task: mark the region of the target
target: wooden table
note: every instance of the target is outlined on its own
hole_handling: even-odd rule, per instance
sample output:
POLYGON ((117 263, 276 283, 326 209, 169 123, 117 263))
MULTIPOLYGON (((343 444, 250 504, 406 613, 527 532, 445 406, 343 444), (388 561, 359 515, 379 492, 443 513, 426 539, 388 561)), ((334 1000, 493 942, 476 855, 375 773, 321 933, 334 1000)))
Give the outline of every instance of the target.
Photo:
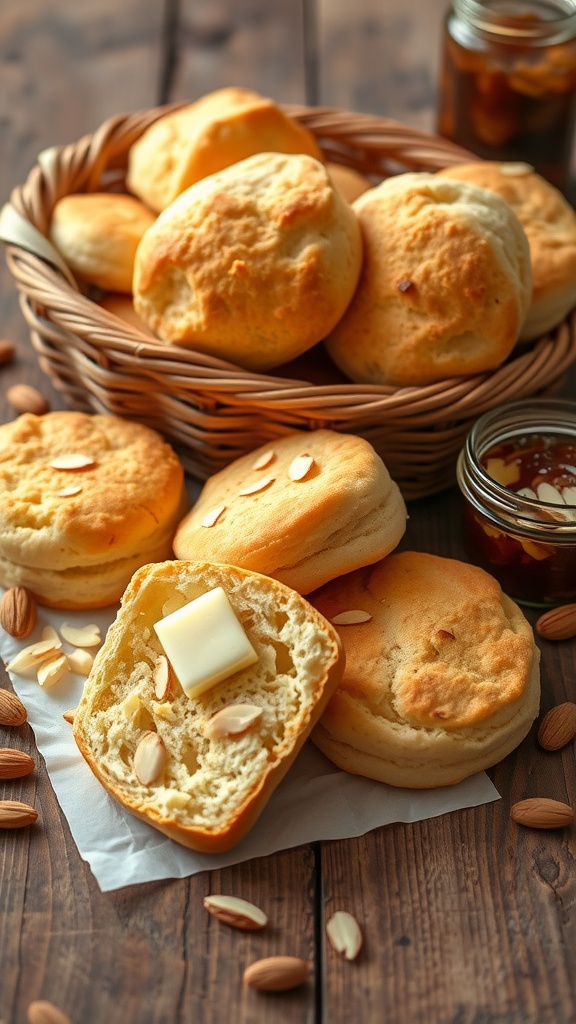
MULTIPOLYGON (((542 794, 576 804, 574 744, 553 755, 538 749, 534 730, 518 750, 490 773, 503 799, 494 803, 410 825, 391 825, 355 840, 318 843, 224 870, 102 894, 76 849, 27 725, 14 734, 0 729, 0 745, 17 744, 37 756, 37 772, 26 780, 0 784, 0 794, 36 804, 41 825, 0 835, 0 1022, 23 1024, 31 999, 48 998, 68 1013, 75 1024, 177 1024, 181 1022, 385 1022, 391 1024, 565 1024, 576 1021, 576 854, 575 829, 544 833, 518 827, 508 818, 511 801, 542 794), (311 983, 291 993, 268 997, 242 988, 242 968, 254 958, 285 951, 307 958, 314 972, 311 983), (257 937, 220 926, 203 911, 202 896, 213 891, 231 892, 273 909, 275 927, 257 937), (326 945, 324 921, 338 906, 350 909, 362 923, 367 945, 358 961, 347 965, 326 945)), ((247 85, 287 103, 318 103, 391 116, 423 128, 433 128, 438 52, 444 0, 316 0, 122 0, 50 0, 5 0, 0 7, 0 187, 4 201, 45 146, 75 140, 113 114, 196 96, 227 83, 247 85)), ((37 383, 56 409, 63 403, 37 366, 8 272, 1 266, 0 334, 18 343, 16 360, 1 369, 0 416, 13 418, 3 393, 11 383, 37 383)), ((417 503, 410 509, 409 546, 451 556, 462 556, 456 491, 417 503)), ((543 709, 576 696, 576 641, 542 642, 543 709)), ((562 391, 574 395, 574 371, 562 391)))

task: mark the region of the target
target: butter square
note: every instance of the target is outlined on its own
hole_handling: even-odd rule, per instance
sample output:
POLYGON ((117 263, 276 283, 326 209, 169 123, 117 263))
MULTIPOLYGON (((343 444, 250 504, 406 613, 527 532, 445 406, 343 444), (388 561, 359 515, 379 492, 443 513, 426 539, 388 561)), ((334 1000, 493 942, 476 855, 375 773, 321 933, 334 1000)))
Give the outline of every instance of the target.
POLYGON ((188 696, 195 697, 240 670, 256 662, 258 657, 235 613, 225 592, 222 587, 216 587, 171 613, 153 625, 166 655, 183 689, 188 696))

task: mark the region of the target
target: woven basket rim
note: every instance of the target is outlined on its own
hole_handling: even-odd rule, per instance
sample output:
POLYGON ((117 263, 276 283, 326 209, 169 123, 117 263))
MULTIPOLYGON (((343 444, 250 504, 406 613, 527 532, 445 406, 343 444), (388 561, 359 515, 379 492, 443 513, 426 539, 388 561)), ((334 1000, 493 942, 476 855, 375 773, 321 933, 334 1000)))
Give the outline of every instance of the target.
MULTIPOLYGON (((49 321, 84 343, 86 358, 104 368, 115 365, 132 374, 157 381, 168 375, 185 389, 200 388, 209 396, 225 395, 228 402, 289 409, 325 419, 372 418, 386 412, 386 418, 403 420, 414 414, 446 419, 447 413, 472 416, 490 405, 500 404, 512 390, 512 398, 527 388, 542 387, 559 376, 576 357, 576 313, 548 334, 527 346, 518 346, 504 364, 490 372, 448 378, 433 384, 403 387, 348 383, 316 383, 307 379, 250 371, 187 347, 158 342, 101 307, 67 280, 61 268, 21 243, 7 238, 7 262, 19 289, 25 318, 41 333, 47 329, 41 310, 49 310, 49 321)), ((122 179, 128 147, 155 119, 186 104, 178 103, 109 118, 94 132, 73 143, 43 151, 24 183, 13 189, 8 206, 15 217, 44 238, 55 203, 70 191, 70 183, 82 186, 74 191, 117 189, 122 179)), ((340 161, 358 167, 388 168, 388 163, 431 169, 478 158, 435 134, 386 118, 325 107, 283 105, 283 109, 315 133, 328 160, 335 153, 340 161)))

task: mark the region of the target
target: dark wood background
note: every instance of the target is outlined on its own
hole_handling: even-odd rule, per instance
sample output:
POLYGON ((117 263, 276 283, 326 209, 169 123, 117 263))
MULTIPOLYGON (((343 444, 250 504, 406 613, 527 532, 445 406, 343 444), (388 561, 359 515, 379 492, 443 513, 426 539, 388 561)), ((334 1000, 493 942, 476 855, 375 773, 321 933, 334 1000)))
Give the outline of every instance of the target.
MULTIPOLYGON (((103 895, 76 850, 27 726, 0 730, 0 744, 28 749, 37 759, 37 772, 25 780, 0 784, 0 796, 35 803, 41 816, 34 828, 0 834, 0 1024, 23 1024, 31 999, 51 999, 77 1024, 222 1024, 359 1021, 392 1024, 562 1024, 576 1021, 575 977, 576 916, 575 829, 541 833, 520 828, 509 821, 509 803, 526 796, 546 795, 576 804, 573 744, 553 755, 538 749, 534 730, 518 750, 490 773, 503 799, 498 802, 411 825, 395 824, 355 840, 317 844, 186 880, 138 886, 103 895), (306 957, 314 969, 311 984, 292 993, 266 997, 241 985, 242 968, 254 959, 281 951, 306 957), (265 933, 243 934, 219 925, 203 911, 202 896, 215 891, 232 892, 269 909, 274 923, 265 933), (338 907, 352 911, 362 924, 367 943, 358 961, 346 964, 326 945, 324 920, 338 907)), ((196 96, 227 83, 252 87, 282 102, 331 105, 390 116, 422 128, 433 128, 443 0, 171 0, 4 0, 0 6, 0 202, 25 177, 43 147, 75 140, 114 114, 196 96)), ((0 418, 13 418, 4 393, 13 382, 36 382, 56 409, 63 404, 37 366, 10 277, 2 263, 0 270, 0 335, 17 343, 16 359, 0 370, 0 418)), ((449 492, 413 505, 406 546, 461 557, 458 493, 449 492)), ((543 642, 543 710, 576 694, 576 641, 543 642)), ((563 394, 575 394, 573 371, 564 384, 563 394)))

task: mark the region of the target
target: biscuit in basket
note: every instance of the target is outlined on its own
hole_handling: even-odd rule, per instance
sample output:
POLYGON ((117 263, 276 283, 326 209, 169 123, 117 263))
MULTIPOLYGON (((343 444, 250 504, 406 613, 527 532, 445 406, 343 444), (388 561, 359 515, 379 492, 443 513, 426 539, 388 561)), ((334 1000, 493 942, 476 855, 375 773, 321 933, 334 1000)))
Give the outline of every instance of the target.
POLYGON ((119 600, 136 567, 171 556, 174 531, 187 506, 183 468, 173 449, 154 430, 115 416, 65 411, 36 416, 28 413, 0 427, 0 582, 4 587, 21 586, 28 588, 42 605, 73 609, 104 607, 119 600))
POLYGON ((329 353, 341 370, 354 382, 401 386, 424 385, 455 376, 470 375, 492 370, 504 362, 516 344, 530 302, 531 286, 530 254, 527 238, 516 215, 500 196, 470 184, 421 172, 398 175, 367 191, 352 204, 361 225, 365 249, 362 274, 352 302, 326 342, 329 353))
MULTIPOLYGON (((169 561, 141 568, 134 576, 123 597, 120 610, 97 656, 74 717, 73 731, 78 746, 100 782, 131 812, 183 845, 212 854, 235 846, 252 826, 299 751, 342 676, 342 653, 336 630, 298 594, 274 580, 228 566, 169 561), (251 663, 193 696, 184 691, 168 662, 154 627, 161 619, 220 587, 256 658, 251 663)), ((224 625, 218 620, 209 641, 226 646, 224 625)), ((189 657, 199 658, 201 645, 196 645, 189 657)))
POLYGON ((134 261, 136 250, 142 236, 155 220, 155 215, 137 199, 128 195, 112 193, 83 193, 65 196, 57 202, 52 215, 49 232, 50 240, 78 279, 101 289, 116 292, 131 293, 134 261))
POLYGON ((312 604, 337 626, 345 650, 346 666, 343 679, 312 737, 319 748, 342 769, 400 787, 426 788, 453 784, 500 761, 525 738, 539 710, 539 654, 530 625, 517 605, 503 594, 497 581, 478 567, 434 555, 409 551, 391 555, 377 564, 333 581, 310 597, 312 604))
POLYGON ((533 285, 531 304, 520 335, 520 340, 531 340, 554 328, 576 305, 576 212, 559 191, 525 163, 502 163, 491 161, 477 161, 448 168, 438 173, 443 176, 473 183, 499 194, 509 203, 523 226, 530 245, 533 285))
POLYGON ((271 576, 304 594, 341 574, 384 557, 397 546, 405 531, 407 515, 401 492, 370 443, 359 437, 326 430, 293 433, 278 439, 238 459, 207 480, 196 503, 177 528, 173 549, 179 558, 200 558, 213 562, 231 563, 271 576))
POLYGON ((354 168, 343 164, 327 161, 326 167, 334 183, 349 203, 351 203, 367 190, 372 187, 371 181, 366 177, 354 168))
POLYGON ((148 128, 131 147, 128 156, 127 187, 158 213, 163 210, 183 191, 198 180, 256 153, 267 151, 290 153, 306 153, 321 160, 321 153, 313 134, 295 120, 285 114, 274 101, 253 91, 236 87, 227 87, 212 92, 181 108, 167 113, 148 128))
POLYGON ((352 208, 334 186, 324 166, 309 155, 265 153, 254 155, 194 184, 164 210, 143 237, 136 254, 134 281, 134 308, 162 340, 184 345, 259 372, 287 362, 320 341, 336 324, 352 297, 360 272, 362 253, 360 229, 352 208))

